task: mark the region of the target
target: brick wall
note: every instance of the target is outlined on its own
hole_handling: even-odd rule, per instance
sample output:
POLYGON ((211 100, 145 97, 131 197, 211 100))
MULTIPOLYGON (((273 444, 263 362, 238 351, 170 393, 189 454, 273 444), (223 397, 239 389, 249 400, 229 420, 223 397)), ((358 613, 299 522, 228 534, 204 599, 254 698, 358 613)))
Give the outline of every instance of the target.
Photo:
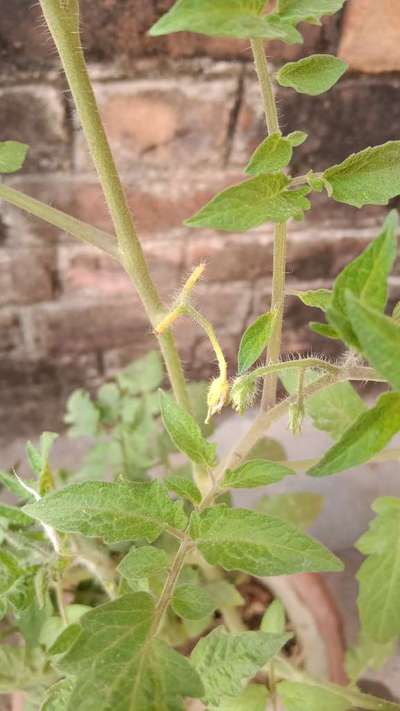
MULTIPOLYGON (((271 288, 272 230, 268 226, 240 236, 185 228, 181 222, 220 188, 242 177, 243 163, 265 134, 248 44, 184 35, 153 40, 146 36, 147 27, 171 4, 170 0, 82 0, 84 41, 105 125, 133 207, 151 269, 164 297, 172 296, 190 268, 204 258, 208 261, 207 277, 198 289, 197 302, 215 325, 232 360, 244 326, 265 308, 271 288)), ((3 204, 0 211, 0 361, 1 397, 0 438, 29 434, 43 428, 58 427, 66 397, 75 386, 91 386, 155 344, 138 300, 122 271, 105 256, 3 204)), ((296 153, 296 172, 326 166, 365 146, 400 137, 400 77, 399 6, 394 0, 367 0, 350 0, 346 12, 316 27, 306 26, 304 47, 286 48, 275 42, 269 48, 275 66, 310 52, 338 52, 350 64, 351 72, 329 93, 313 99, 282 89, 277 92, 284 130, 309 129, 310 139, 296 153)), ((54 51, 41 21, 39 9, 31 0, 0 0, 0 139, 17 139, 32 145, 24 171, 7 182, 100 227, 110 229, 109 218, 95 178, 54 51)), ((347 261, 357 255, 374 233, 386 209, 372 208, 359 211, 330 203, 318 195, 312 212, 304 223, 291 226, 288 253, 288 280, 291 288, 327 286, 347 261)), ((214 367, 212 355, 199 329, 186 322, 177 328, 177 337, 186 364, 195 375, 209 376, 214 367)), ((307 321, 315 315, 288 298, 285 350, 333 348, 308 332, 307 321)), ((400 279, 393 277, 393 299, 400 295, 400 279)))

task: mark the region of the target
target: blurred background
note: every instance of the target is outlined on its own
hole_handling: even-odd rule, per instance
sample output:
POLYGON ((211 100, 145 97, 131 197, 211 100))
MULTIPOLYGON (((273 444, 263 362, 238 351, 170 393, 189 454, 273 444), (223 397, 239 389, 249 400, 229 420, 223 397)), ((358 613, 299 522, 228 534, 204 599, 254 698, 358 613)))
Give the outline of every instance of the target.
MULTIPOLYGON (((192 266, 204 259, 208 262, 206 277, 198 289, 198 303, 217 329, 232 364, 243 328, 265 309, 270 294, 272 262, 272 229, 268 226, 243 235, 188 229, 181 224, 221 187, 242 179, 244 164, 266 133, 248 43, 181 34, 152 40, 145 32, 171 4, 173 0, 81 0, 84 44, 105 125, 128 192, 154 278, 166 299, 171 298, 192 266)), ((156 345, 138 300, 122 270, 104 255, 3 204, 0 208, 0 373, 1 389, 0 442, 60 428, 66 397, 76 387, 91 387, 156 345)), ((283 131, 306 130, 311 137, 296 153, 293 175, 324 168, 365 147, 400 137, 400 3, 396 0, 348 0, 344 12, 323 22, 322 27, 304 26, 305 43, 288 49, 276 42, 268 46, 274 68, 310 53, 336 53, 349 63, 349 72, 331 92, 315 98, 278 88, 278 98, 283 131)), ((108 230, 110 223, 50 38, 45 31, 37 3, 27 0, 0 0, 0 140, 16 139, 32 146, 23 172, 7 180, 11 185, 108 230)), ((291 225, 288 262, 289 287, 304 289, 330 285, 337 272, 363 249, 367 240, 375 235, 387 208, 354 209, 332 203, 318 195, 305 222, 291 225)), ((320 315, 289 296, 284 345, 286 352, 335 349, 334 341, 321 342, 306 326, 320 315)), ((200 331, 188 321, 177 327, 177 338, 189 373, 209 377, 215 368, 212 354, 200 331)), ((392 301, 400 299, 400 279, 392 277, 392 301)))

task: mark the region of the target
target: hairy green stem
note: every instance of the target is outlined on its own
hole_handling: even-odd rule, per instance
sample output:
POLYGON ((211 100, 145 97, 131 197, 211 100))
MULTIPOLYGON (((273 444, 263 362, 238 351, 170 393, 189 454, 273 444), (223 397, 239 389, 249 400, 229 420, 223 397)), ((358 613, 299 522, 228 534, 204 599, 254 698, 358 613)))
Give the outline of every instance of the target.
MULTIPOLYGON (((271 309, 276 313, 267 350, 267 364, 276 362, 280 358, 285 295, 287 223, 275 225, 274 236, 273 276, 271 303, 271 309)), ((277 107, 274 95, 273 84, 264 48, 264 43, 262 39, 252 39, 251 44, 255 66, 261 90, 267 127, 269 134, 280 131, 277 107)), ((274 406, 276 402, 277 388, 277 375, 272 375, 264 381, 261 409, 265 411, 274 406)))
POLYGON ((257 38, 251 40, 251 47, 254 59, 255 67, 261 90, 265 115, 269 134, 276 132, 280 130, 279 121, 276 103, 273 90, 273 86, 270 74, 267 60, 264 48, 264 39, 257 38))
POLYGON ((306 370, 309 368, 325 370, 326 371, 334 374, 340 370, 340 367, 318 358, 306 358, 304 359, 292 360, 274 363, 254 369, 253 371, 236 379, 233 387, 238 387, 250 384, 254 382, 259 378, 264 378, 277 373, 287 370, 295 369, 306 370))
POLYGON ((0 198, 13 205, 41 219, 67 233, 105 252, 116 260, 120 261, 120 255, 117 242, 113 236, 73 217, 40 201, 29 196, 7 185, 0 184, 0 198))
POLYGON ((192 541, 186 537, 182 541, 172 564, 156 607, 151 629, 149 635, 150 638, 155 637, 159 632, 161 628, 165 613, 170 603, 180 574, 184 565, 186 557, 193 545, 192 541))
MULTIPOLYGON (((163 309, 159 295, 150 275, 123 188, 104 129, 87 69, 79 35, 78 2, 62 4, 57 0, 40 0, 44 16, 58 51, 76 107, 77 111, 111 216, 118 241, 122 264, 135 285, 151 324, 155 328, 163 313, 163 309)), ((175 396, 179 404, 190 411, 190 404, 182 367, 172 335, 168 332, 159 337, 160 345, 175 396)))
POLYGON ((68 621, 64 604, 63 595, 63 591, 62 576, 57 574, 57 578, 54 583, 54 589, 56 597, 57 603, 58 611, 62 620, 64 628, 68 626, 68 621))
MULTIPOLYGON (((296 404, 298 395, 296 392, 267 411, 261 410, 250 427, 224 460, 219 464, 214 473, 214 483, 199 505, 199 511, 204 510, 212 504, 220 489, 221 482, 227 469, 233 469, 238 467, 257 443, 265 434, 269 427, 288 412, 291 405, 296 404)), ((351 380, 358 381, 364 381, 387 382, 370 368, 354 366, 337 368, 336 373, 330 372, 304 388, 304 399, 321 391, 334 383, 351 380)))

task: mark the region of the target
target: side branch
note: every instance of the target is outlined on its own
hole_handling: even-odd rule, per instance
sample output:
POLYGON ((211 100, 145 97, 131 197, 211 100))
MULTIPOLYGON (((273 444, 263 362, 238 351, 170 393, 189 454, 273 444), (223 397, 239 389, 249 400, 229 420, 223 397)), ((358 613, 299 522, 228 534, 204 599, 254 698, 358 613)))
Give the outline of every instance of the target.
POLYGON ((120 255, 117 241, 113 236, 48 205, 17 190, 1 183, 0 188, 0 198, 32 215, 39 218, 65 232, 107 253, 114 259, 120 261, 120 255))
MULTIPOLYGON (((296 403, 298 395, 294 393, 267 411, 260 410, 250 428, 233 448, 226 458, 220 463, 214 473, 214 483, 199 505, 199 510, 204 510, 212 504, 218 492, 226 470, 238 467, 272 424, 286 414, 289 410, 290 406, 296 403)), ((337 369, 336 373, 329 373, 323 376, 313 383, 304 388, 304 398, 309 397, 336 383, 350 380, 363 381, 386 382, 384 378, 380 377, 373 369, 366 367, 342 367, 337 369)))

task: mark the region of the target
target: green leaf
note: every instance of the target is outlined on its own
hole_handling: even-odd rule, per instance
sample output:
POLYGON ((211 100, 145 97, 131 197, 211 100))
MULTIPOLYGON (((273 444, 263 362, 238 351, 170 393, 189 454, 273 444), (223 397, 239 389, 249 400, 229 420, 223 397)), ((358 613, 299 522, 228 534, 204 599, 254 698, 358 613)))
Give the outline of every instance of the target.
POLYGON ((302 131, 294 131, 287 135, 286 138, 291 144, 294 148, 295 147, 301 146, 307 139, 309 135, 302 131))
POLYGON ((331 302, 333 292, 328 289, 320 289, 304 291, 297 291, 293 292, 304 304, 310 307, 318 308, 325 312, 329 306, 331 302))
POLYGON ((6 598, 0 598, 0 621, 2 621, 6 615, 8 610, 8 603, 6 598))
POLYGON ((8 472, 0 471, 0 484, 16 497, 24 501, 33 498, 20 482, 16 476, 8 472))
POLYGON ((400 302, 398 302, 395 306, 392 313, 392 318, 396 320, 396 321, 400 321, 400 302))
POLYGON ((154 541, 168 525, 183 529, 186 523, 186 517, 181 507, 170 499, 165 488, 158 481, 150 483, 120 483, 86 482, 69 486, 61 490, 46 496, 36 503, 25 506, 24 510, 32 517, 62 532, 71 533, 80 533, 89 537, 101 537, 108 543, 112 543, 143 538, 149 542, 154 541))
POLYGON ((244 600, 234 585, 225 580, 218 580, 207 584, 206 589, 215 604, 215 608, 218 609, 222 607, 236 607, 244 604, 244 600))
POLYGON ((400 499, 392 497, 380 497, 373 503, 372 508, 378 515, 371 523, 369 529, 358 541, 356 545, 359 551, 368 557, 361 566, 357 576, 359 583, 359 593, 358 604, 363 627, 369 637, 380 643, 386 643, 400 635, 400 610, 399 606, 400 590, 400 499))
POLYGON ((275 599, 268 607, 262 619, 260 628, 262 632, 270 634, 283 634, 285 630, 286 622, 285 608, 279 599, 275 599))
MULTIPOLYGON (((42 687, 49 682, 48 671, 46 676, 46 661, 40 650, 29 650, 24 646, 18 647, 5 644, 0 645, 0 694, 12 693, 16 691, 32 691, 33 688, 42 687)), ((54 676, 49 678, 53 680, 54 676)))
POLYGON ((282 461, 286 459, 286 453, 284 448, 278 440, 266 437, 262 437, 250 451, 247 457, 247 461, 253 459, 267 459, 276 462, 282 461))
POLYGON ((395 654, 396 646, 395 639, 385 643, 380 643, 373 640, 362 630, 357 644, 354 647, 347 649, 345 666, 347 674, 351 681, 355 682, 369 670, 379 671, 390 658, 395 654))
POLYGON ((171 602, 172 608, 176 615, 184 619, 193 620, 200 620, 205 618, 211 614, 216 608, 215 604, 205 588, 199 586, 189 585, 179 585, 176 589, 171 602))
POLYGON ((151 29, 149 35, 156 36, 184 31, 194 32, 211 36, 224 36, 240 38, 259 37, 267 39, 278 39, 290 43, 302 42, 302 38, 290 23, 283 22, 279 16, 259 16, 264 4, 264 0, 202 0, 201 4, 196 0, 178 0, 166 15, 161 18, 151 29))
POLYGON ((254 488, 260 486, 264 486, 279 482, 285 477, 295 473, 293 470, 276 462, 259 459, 247 461, 235 470, 227 470, 224 477, 223 483, 223 487, 230 488, 254 488))
POLYGON ((261 632, 247 632, 232 634, 227 633, 221 628, 217 628, 199 641, 191 655, 191 662, 202 680, 205 689, 204 700, 210 704, 217 705, 223 696, 235 697, 241 693, 244 681, 250 678, 281 650, 285 643, 290 639, 290 635, 268 635, 261 632))
POLYGON ((280 223, 287 221, 292 217, 302 218, 304 210, 308 210, 310 206, 309 200, 305 197, 311 189, 307 187, 289 191, 290 179, 282 173, 256 177, 229 188, 216 196, 197 213, 185 223, 190 226, 199 227, 206 227, 228 231, 244 232, 267 222, 280 223))
POLYGON ((191 535, 197 546, 208 562, 213 565, 220 565, 227 570, 238 570, 257 575, 279 575, 300 572, 315 572, 329 570, 335 571, 343 569, 342 563, 324 547, 313 539, 300 532, 293 526, 278 518, 243 509, 230 509, 220 505, 199 514, 192 515, 191 535))
POLYGON ((13 506, 9 506, 0 502, 0 519, 3 518, 7 520, 12 525, 25 527, 30 525, 33 523, 32 519, 17 507, 13 506))
POLYGON ((324 93, 334 86, 347 69, 347 64, 341 60, 334 56, 326 54, 316 54, 303 59, 285 64, 277 74, 277 81, 281 86, 293 88, 299 93, 315 96, 324 93))
POLYGON ((223 697, 221 701, 218 705, 218 711, 265 711, 269 693, 265 686, 258 684, 249 684, 236 698, 228 697, 223 697))
POLYGON ((314 24, 320 24, 320 17, 328 15, 332 15, 342 8, 345 0, 278 0, 278 12, 282 20, 296 24, 305 21, 314 24))
POLYGON ((117 421, 123 401, 118 386, 114 383, 106 383, 98 389, 97 398, 97 404, 99 408, 102 422, 109 424, 113 424, 117 421))
POLYGON ((9 592, 13 587, 16 582, 23 574, 23 570, 21 569, 17 560, 14 556, 5 550, 0 550, 0 596, 9 592))
MULTIPOLYGON (((341 437, 351 424, 367 409, 363 401, 350 383, 344 382, 342 383, 335 383, 307 398, 304 405, 306 414, 311 418, 314 426, 318 429, 326 432, 335 440, 341 437)), ((288 371, 280 376, 285 387, 290 394, 297 392, 298 384, 298 373, 288 371)), ((305 385, 311 384, 320 378, 320 374, 315 371, 309 370, 305 376, 305 385)))
POLYGON ((48 652, 51 655, 57 655, 64 654, 70 650, 75 643, 79 637, 81 633, 81 626, 77 623, 72 623, 67 626, 58 636, 52 645, 49 647, 48 652))
POLYGON ((214 427, 212 420, 206 424, 205 420, 207 419, 208 409, 207 397, 210 383, 203 381, 189 383, 188 386, 189 397, 191 408, 191 413, 199 426, 204 436, 207 437, 213 433, 214 427))
POLYGON ((354 331, 361 346, 361 350, 373 367, 396 389, 400 390, 400 323, 364 305, 349 292, 347 299, 347 311, 354 331))
POLYGON ((361 300, 362 304, 383 312, 387 303, 388 293, 388 277, 395 259, 397 250, 396 230, 398 222, 397 213, 393 210, 386 219, 380 234, 356 259, 346 266, 335 281, 332 300, 327 310, 327 316, 330 323, 346 342, 355 348, 359 348, 359 343, 352 326, 348 313, 347 296, 349 292, 361 300))
POLYGON ((59 664, 63 672, 78 677, 65 711, 92 711, 96 709, 100 711, 177 711, 182 708, 181 698, 188 696, 199 697, 203 692, 201 682, 188 660, 160 640, 149 638, 155 606, 150 596, 145 593, 129 594, 94 609, 81 619, 82 632, 76 643, 59 664))
POLYGON ((164 379, 164 371, 161 356, 157 351, 151 351, 147 355, 131 364, 117 375, 117 380, 121 389, 127 392, 131 395, 137 395, 141 393, 147 393, 157 389, 162 383, 164 379))
POLYGON ((92 401, 89 394, 83 390, 77 390, 69 398, 67 404, 67 412, 64 419, 65 423, 70 426, 68 432, 71 437, 92 436, 96 436, 100 417, 100 413, 92 401))
POLYGON ((39 493, 42 496, 50 491, 54 488, 54 479, 49 464, 49 457, 51 449, 55 441, 58 437, 58 433, 48 432, 44 432, 40 438, 39 451, 34 447, 31 442, 28 442, 26 448, 28 460, 32 470, 37 476, 39 480, 39 493))
POLYGON ((164 572, 168 568, 169 560, 165 551, 161 549, 148 546, 144 546, 139 548, 132 548, 119 564, 117 569, 120 574, 129 581, 132 580, 138 580, 164 572))
POLYGON ((324 337, 331 339, 336 340, 340 339, 340 337, 336 330, 331 326, 327 324, 315 322, 310 322, 309 325, 310 330, 324 337))
POLYGON ((290 163, 293 152, 293 146, 289 139, 283 137, 279 131, 271 134, 261 143, 252 156, 245 170, 248 175, 257 176, 267 173, 271 173, 282 170, 290 163))
POLYGON ((314 522, 320 514, 323 508, 324 498, 320 495, 310 492, 295 492, 297 493, 275 495, 271 497, 267 496, 262 497, 257 503, 257 511, 280 518, 289 523, 303 530, 309 528, 314 522))
POLYGON ((400 141, 390 141, 384 144, 374 147, 369 147, 358 153, 350 155, 347 159, 340 164, 328 168, 323 174, 323 178, 328 181, 332 189, 332 197, 337 201, 357 207, 365 205, 386 205, 390 199, 400 194, 400 141))
POLYGON ((48 690, 39 711, 66 711, 74 687, 74 683, 73 679, 63 679, 50 687, 48 690))
POLYGON ((362 693, 355 686, 345 687, 332 684, 315 682, 308 679, 306 683, 286 681, 280 682, 277 687, 278 695, 284 702, 286 711, 329 711, 350 711, 356 707, 368 711, 399 711, 400 706, 394 703, 386 702, 381 699, 362 693))
POLYGON ((248 370, 261 356, 265 349, 271 335, 275 319, 275 312, 268 312, 259 317, 247 328, 242 337, 239 348, 238 361, 238 369, 240 375, 248 370))
POLYGON ((26 445, 26 453, 28 462, 31 469, 33 473, 39 476, 42 469, 42 459, 40 453, 33 445, 29 440, 26 445))
POLYGON ((25 161, 29 147, 30 146, 14 141, 6 141, 4 142, 0 142, 0 173, 13 173, 21 169, 25 161))
POLYGON ((71 648, 72 644, 82 631, 78 623, 84 614, 91 610, 90 606, 77 604, 72 604, 65 607, 65 615, 68 623, 68 627, 64 627, 63 621, 59 615, 55 615, 47 616, 42 623, 35 643, 38 643, 46 648, 50 654, 60 654, 68 651, 68 643, 71 648), (78 630, 74 629, 70 630, 72 626, 78 627, 78 630))
POLYGON ((170 475, 163 480, 168 489, 183 498, 187 499, 196 505, 201 502, 202 496, 200 491, 191 479, 178 475, 170 475))
POLYGON ((316 174, 311 170, 306 176, 307 183, 313 191, 318 192, 322 192, 325 188, 327 191, 330 198, 331 196, 331 187, 329 183, 322 176, 322 174, 316 174))
POLYGON ((311 476, 320 477, 344 471, 369 461, 372 457, 383 449, 400 429, 400 393, 384 393, 377 401, 374 407, 361 415, 346 431, 339 440, 325 454, 320 461, 307 472, 311 476))
POLYGON ((342 436, 349 426, 361 415, 366 411, 366 406, 358 394, 350 383, 336 383, 313 395, 306 400, 305 407, 306 412, 311 418, 315 427, 320 430, 328 433, 333 439, 337 439, 342 436))
POLYGON ((211 467, 215 464, 216 458, 216 446, 210 443, 203 437, 200 428, 192 417, 185 410, 175 403, 172 397, 160 391, 161 412, 164 425, 171 439, 179 450, 186 454, 192 461, 211 467))

